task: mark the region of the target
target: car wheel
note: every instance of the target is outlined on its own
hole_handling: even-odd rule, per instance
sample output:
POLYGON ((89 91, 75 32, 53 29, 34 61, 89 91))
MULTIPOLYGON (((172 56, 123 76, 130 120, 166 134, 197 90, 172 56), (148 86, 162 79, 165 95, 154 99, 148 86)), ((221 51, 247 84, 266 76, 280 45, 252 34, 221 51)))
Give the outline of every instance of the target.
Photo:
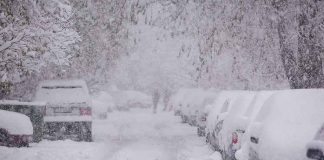
POLYGON ((80 127, 79 140, 82 141, 91 142, 92 140, 92 133, 91 129, 92 123, 90 122, 82 122, 81 124, 80 122, 80 127))

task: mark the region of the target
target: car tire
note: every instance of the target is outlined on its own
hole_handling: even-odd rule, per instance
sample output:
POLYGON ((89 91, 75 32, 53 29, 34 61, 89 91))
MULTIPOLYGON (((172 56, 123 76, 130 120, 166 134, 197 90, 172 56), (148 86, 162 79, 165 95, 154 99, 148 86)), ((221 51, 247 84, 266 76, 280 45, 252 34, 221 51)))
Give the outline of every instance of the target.
POLYGON ((82 122, 81 124, 80 122, 80 127, 79 140, 81 141, 92 142, 92 122, 82 122))

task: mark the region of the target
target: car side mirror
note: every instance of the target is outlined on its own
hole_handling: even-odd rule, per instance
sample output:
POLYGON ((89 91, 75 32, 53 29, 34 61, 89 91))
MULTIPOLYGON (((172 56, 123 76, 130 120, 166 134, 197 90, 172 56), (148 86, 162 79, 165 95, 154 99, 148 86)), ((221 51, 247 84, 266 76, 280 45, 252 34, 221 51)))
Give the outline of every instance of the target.
POLYGON ((259 138, 254 137, 250 137, 250 141, 253 143, 258 144, 259 138))

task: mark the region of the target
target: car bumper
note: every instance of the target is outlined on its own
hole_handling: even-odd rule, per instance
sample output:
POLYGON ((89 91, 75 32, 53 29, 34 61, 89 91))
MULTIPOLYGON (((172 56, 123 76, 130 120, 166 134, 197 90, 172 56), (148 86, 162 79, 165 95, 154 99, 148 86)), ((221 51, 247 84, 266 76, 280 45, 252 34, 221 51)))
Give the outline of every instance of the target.
POLYGON ((92 122, 86 121, 82 121, 84 122, 45 122, 44 129, 44 139, 55 140, 69 139, 77 141, 81 140, 80 136, 83 136, 89 134, 91 137, 92 127, 92 122))
POLYGON ((92 116, 45 116, 44 119, 45 124, 47 122, 91 122, 92 120, 92 116))

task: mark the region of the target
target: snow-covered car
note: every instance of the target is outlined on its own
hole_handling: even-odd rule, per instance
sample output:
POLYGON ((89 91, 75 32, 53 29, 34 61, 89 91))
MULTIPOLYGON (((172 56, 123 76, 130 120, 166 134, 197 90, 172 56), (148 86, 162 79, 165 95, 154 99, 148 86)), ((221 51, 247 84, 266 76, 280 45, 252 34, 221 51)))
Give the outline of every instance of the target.
POLYGON ((208 114, 206 125, 206 142, 210 144, 216 151, 221 151, 220 144, 220 140, 219 133, 223 127, 224 119, 227 115, 228 112, 231 107, 232 103, 236 100, 235 99, 246 94, 246 91, 238 91, 232 90, 234 91, 221 91, 212 105, 212 108, 209 115, 208 114))
POLYGON ((220 117, 223 121, 223 126, 219 133, 219 134, 214 135, 218 137, 219 137, 219 145, 223 158, 223 159, 230 160, 234 160, 235 158, 235 153, 241 146, 241 142, 247 126, 247 124, 245 120, 247 118, 243 115, 248 110, 252 111, 253 109, 249 107, 253 101, 256 97, 256 92, 252 92, 246 91, 242 93, 242 94, 231 101, 227 111, 222 112, 220 117))
MULTIPOLYGON (((236 152, 235 153, 235 158, 241 160, 249 159, 248 158, 248 145, 250 134, 250 127, 253 122, 258 114, 262 108, 263 105, 269 97, 275 93, 275 91, 259 91, 252 101, 250 106, 246 109, 244 114, 241 116, 239 116, 234 125, 237 125, 237 131, 238 129, 237 135, 238 135, 236 144, 232 146, 230 150, 234 151, 232 153, 236 152)), ((228 156, 233 158, 233 155, 228 156)))
POLYGON ((25 115, 19 113, 2 110, 0 110, 0 145, 3 146, 16 147, 20 147, 29 146, 29 143, 32 142, 33 130, 32 124, 29 118, 25 115))
POLYGON ((307 143, 313 140, 319 128, 323 125, 324 119, 324 89, 300 89, 298 90, 285 90, 274 93, 265 103, 251 126, 249 141, 249 159, 260 160, 302 160, 306 159, 306 147, 307 143))
POLYGON ((44 101, 48 103, 45 113, 44 120, 45 125, 44 130, 44 138, 53 140, 62 139, 70 139, 78 141, 92 141, 92 105, 91 100, 86 83, 82 80, 54 80, 50 81, 45 81, 40 83, 35 96, 34 101, 44 101))
POLYGON ((307 144, 307 150, 306 155, 309 159, 322 160, 324 159, 324 154, 323 156, 324 150, 324 123, 320 128, 312 141, 307 144))
POLYGON ((197 126, 197 132, 198 136, 205 136, 206 132, 205 130, 206 128, 206 123, 207 117, 209 113, 212 108, 212 105, 211 105, 215 100, 217 97, 219 91, 207 90, 204 97, 202 104, 200 105, 201 107, 195 109, 194 114, 195 112, 195 116, 192 118, 195 118, 195 122, 197 126))
POLYGON ((115 108, 115 104, 111 95, 106 92, 102 91, 92 96, 93 116, 100 119, 105 119, 107 118, 107 114, 108 112, 112 112, 115 108))
POLYGON ((213 105, 212 104, 208 104, 204 107, 203 111, 199 112, 197 118, 197 135, 200 136, 205 136, 206 134, 206 124, 207 118, 210 112, 210 111, 213 107, 213 105))
POLYGON ((187 94, 190 90, 191 89, 183 88, 181 89, 180 89, 171 97, 169 105, 170 110, 173 110, 175 115, 179 116, 183 115, 182 114, 181 110, 184 105, 186 93, 187 94))
POLYGON ((180 113, 181 119, 183 123, 190 123, 191 125, 195 125, 195 122, 193 122, 197 119, 194 117, 195 113, 194 112, 195 108, 199 108, 199 107, 203 101, 204 90, 200 88, 186 88, 188 89, 183 89, 183 94, 181 97, 181 102, 180 113))

